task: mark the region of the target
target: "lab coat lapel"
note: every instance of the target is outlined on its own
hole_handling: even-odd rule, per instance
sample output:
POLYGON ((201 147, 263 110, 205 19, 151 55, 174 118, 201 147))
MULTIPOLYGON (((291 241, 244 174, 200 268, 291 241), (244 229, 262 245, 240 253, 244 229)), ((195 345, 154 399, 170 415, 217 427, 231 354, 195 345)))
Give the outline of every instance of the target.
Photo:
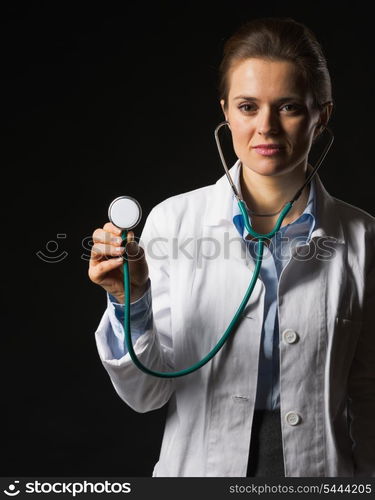
MULTIPOLYGON (((233 476, 238 474, 238 463, 247 463, 253 413, 255 402, 260 343, 262 327, 265 289, 262 281, 258 278, 251 296, 245 308, 244 313, 233 333, 217 356, 212 360, 210 368, 210 378, 216 382, 212 385, 210 396, 210 417, 208 421, 207 476, 214 476, 225 466, 225 475, 233 476), (243 438, 243 428, 248 429, 247 439, 243 438), (224 433, 227 437, 225 444, 221 437, 224 433)), ((220 258, 206 262, 202 269, 195 272, 195 290, 204 281, 204 290, 216 290, 221 291, 214 295, 215 303, 211 302, 206 310, 214 314, 213 321, 221 336, 228 326, 241 303, 252 278, 255 266, 252 258, 246 251, 246 245, 233 224, 232 215, 232 192, 225 175, 216 184, 211 192, 203 219, 203 233, 204 239, 217 241, 221 250, 220 258)), ((210 300, 204 298, 205 294, 201 293, 202 300, 210 300)))
MULTIPOLYGON (((225 283, 228 287, 229 300, 234 304, 240 304, 251 280, 255 267, 255 263, 249 252, 245 243, 239 234, 233 222, 233 192, 228 182, 225 173, 215 184, 210 194, 203 218, 204 236, 208 240, 211 238, 218 243, 222 254, 221 264, 226 271, 225 276, 225 283), (237 283, 233 283, 233 276, 236 276, 237 283), (236 265, 236 269, 232 268, 236 265)), ((263 284, 259 276, 248 305, 245 309, 245 316, 250 317, 254 317, 253 309, 260 299, 263 287, 263 284)), ((240 164, 238 160, 229 171, 233 179, 240 164)))

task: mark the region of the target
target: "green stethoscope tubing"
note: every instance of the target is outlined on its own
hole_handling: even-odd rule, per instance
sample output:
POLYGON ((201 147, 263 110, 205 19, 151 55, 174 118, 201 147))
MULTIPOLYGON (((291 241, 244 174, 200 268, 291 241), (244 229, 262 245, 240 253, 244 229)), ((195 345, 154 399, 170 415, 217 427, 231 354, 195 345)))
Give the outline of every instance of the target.
MULTIPOLYGON (((238 200, 238 204, 243 217, 245 226, 248 232, 258 240, 258 251, 256 257, 255 269, 250 284, 240 305, 228 327, 215 347, 201 360, 190 367, 179 371, 171 372, 163 372, 152 370, 145 366, 138 358, 134 350, 131 336, 130 317, 130 295, 131 291, 128 261, 126 257, 124 258, 123 271, 125 300, 124 309, 124 319, 125 345, 134 364, 142 371, 150 375, 161 378, 175 378, 187 375, 201 368, 213 358, 223 346, 233 331, 235 326, 242 314, 245 307, 249 300, 254 288, 260 272, 263 258, 264 240, 273 237, 275 233, 279 230, 284 219, 287 214, 293 206, 293 202, 288 202, 283 209, 280 214, 273 230, 266 234, 258 233, 251 227, 245 203, 241 200, 238 200)), ((128 230, 122 230, 122 240, 126 242, 128 230)))
MULTIPOLYGON (((232 320, 221 338, 215 347, 200 361, 188 368, 174 372, 161 372, 152 370, 142 364, 138 358, 134 350, 131 337, 130 316, 130 282, 128 262, 126 255, 124 259, 123 270, 125 299, 124 310, 124 344, 128 351, 132 360, 137 367, 144 372, 150 375, 161 378, 175 378, 189 374, 201 368, 212 359, 223 346, 233 331, 251 295, 260 272, 263 258, 264 240, 270 239, 278 232, 285 217, 291 209, 294 203, 298 198, 306 185, 310 182, 325 158, 334 140, 334 136, 331 130, 326 126, 322 127, 329 133, 330 139, 312 170, 301 187, 290 201, 286 203, 279 216, 274 228, 271 232, 264 234, 258 233, 251 227, 247 208, 245 202, 241 199, 237 190, 230 176, 220 144, 218 133, 221 127, 228 125, 227 121, 220 123, 215 130, 215 138, 221 160, 230 184, 237 199, 239 208, 243 217, 244 224, 248 232, 258 240, 258 251, 256 256, 255 269, 250 284, 240 305, 232 320)), ((127 240, 128 229, 122 230, 122 241, 127 240)), ((277 215, 276 214, 264 214, 266 215, 277 215)))

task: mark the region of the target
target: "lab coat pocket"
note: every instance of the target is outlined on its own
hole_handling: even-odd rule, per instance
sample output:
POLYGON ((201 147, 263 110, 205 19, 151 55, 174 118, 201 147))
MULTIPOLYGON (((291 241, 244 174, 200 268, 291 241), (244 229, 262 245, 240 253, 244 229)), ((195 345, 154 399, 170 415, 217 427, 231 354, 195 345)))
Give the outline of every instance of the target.
POLYGON ((240 476, 245 472, 248 457, 253 409, 253 400, 246 395, 240 394, 229 394, 227 391, 220 394, 216 391, 213 403, 211 408, 210 425, 208 434, 207 463, 206 476, 222 476, 229 477, 240 476))

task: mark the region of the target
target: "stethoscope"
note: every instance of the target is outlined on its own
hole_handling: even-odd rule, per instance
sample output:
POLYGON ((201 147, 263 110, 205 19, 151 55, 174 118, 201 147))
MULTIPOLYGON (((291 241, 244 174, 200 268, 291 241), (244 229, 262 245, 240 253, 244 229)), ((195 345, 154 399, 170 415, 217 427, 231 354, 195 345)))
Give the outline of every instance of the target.
MULTIPOLYGON (((161 372, 152 370, 142 364, 135 353, 132 342, 130 323, 130 291, 131 293, 128 259, 125 254, 123 267, 124 289, 125 294, 124 315, 124 337, 125 345, 132 360, 139 369, 148 374, 161 378, 175 378, 189 374, 201 368, 214 357, 227 341, 239 319, 251 295, 260 272, 263 257, 264 241, 273 237, 279 230, 285 217, 291 209, 294 203, 299 197, 305 187, 313 178, 328 152, 334 140, 333 132, 327 127, 323 127, 329 134, 330 138, 316 164, 294 196, 282 209, 272 214, 257 214, 255 215, 267 216, 280 214, 273 230, 265 234, 256 232, 250 225, 249 214, 255 213, 248 209, 246 203, 240 196, 234 184, 229 172, 222 150, 219 137, 219 129, 229 124, 225 120, 217 126, 214 132, 217 147, 225 172, 237 201, 248 233, 258 240, 258 247, 254 272, 251 281, 243 299, 231 322, 215 347, 201 360, 190 367, 179 371, 171 372, 161 372)), ((120 196, 110 203, 108 214, 110 220, 114 225, 122 230, 122 240, 127 242, 127 235, 129 230, 134 228, 141 220, 142 213, 140 205, 135 199, 129 196, 120 196)))

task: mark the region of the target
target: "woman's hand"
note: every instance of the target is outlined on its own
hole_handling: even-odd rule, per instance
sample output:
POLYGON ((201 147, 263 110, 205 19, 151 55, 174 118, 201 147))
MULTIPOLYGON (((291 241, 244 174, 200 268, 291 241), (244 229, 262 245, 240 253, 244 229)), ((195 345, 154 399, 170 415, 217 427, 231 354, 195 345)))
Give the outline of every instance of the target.
POLYGON ((124 245, 126 244, 131 284, 131 294, 130 301, 133 302, 143 295, 147 287, 148 273, 148 267, 143 249, 134 240, 134 233, 129 231, 127 237, 127 242, 122 242, 121 233, 123 232, 109 221, 101 228, 95 229, 92 236, 94 244, 91 251, 88 273, 90 280, 99 285, 116 298, 118 302, 123 304, 125 299, 124 295, 123 272, 123 255, 125 251, 124 245))

